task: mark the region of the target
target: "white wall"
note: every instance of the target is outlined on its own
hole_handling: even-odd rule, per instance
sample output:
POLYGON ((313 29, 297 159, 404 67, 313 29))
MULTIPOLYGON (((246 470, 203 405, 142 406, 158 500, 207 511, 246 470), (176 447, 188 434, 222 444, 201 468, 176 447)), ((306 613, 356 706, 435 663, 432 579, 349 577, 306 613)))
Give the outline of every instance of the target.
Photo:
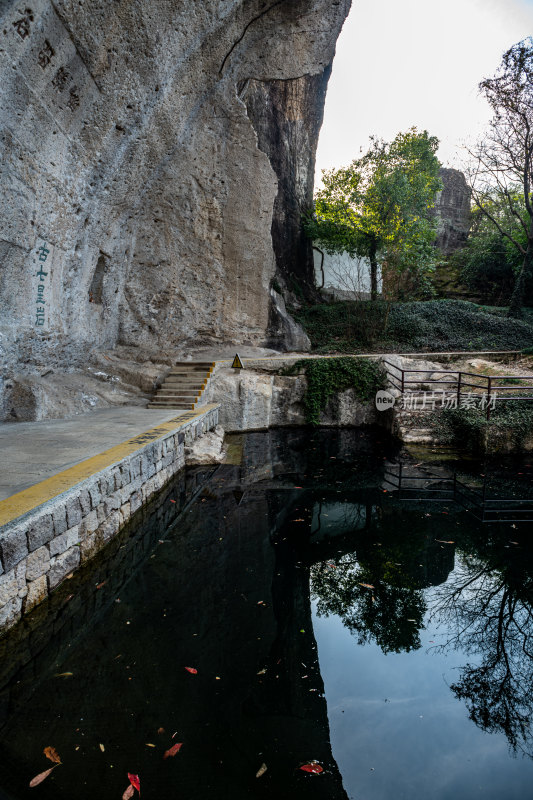
MULTIPOLYGON (((324 290, 332 294, 339 299, 355 299, 360 300, 369 298, 371 286, 370 277, 370 263, 368 258, 351 258, 348 253, 330 255, 324 252, 323 270, 324 274, 324 290)), ((315 280, 318 287, 322 286, 321 254, 314 249, 315 280)), ((382 288, 381 271, 378 265, 378 292, 381 293, 382 288)))

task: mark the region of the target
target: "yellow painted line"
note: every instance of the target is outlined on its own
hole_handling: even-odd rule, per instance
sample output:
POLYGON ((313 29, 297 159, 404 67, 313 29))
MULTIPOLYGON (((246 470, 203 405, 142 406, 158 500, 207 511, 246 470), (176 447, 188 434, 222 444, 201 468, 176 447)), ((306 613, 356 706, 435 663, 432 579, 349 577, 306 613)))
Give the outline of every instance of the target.
POLYGON ((8 523, 68 490, 95 474, 120 461, 139 450, 149 443, 162 438, 171 433, 175 433, 190 422, 217 407, 215 403, 182 414, 156 426, 104 451, 50 477, 0 502, 0 527, 8 523))

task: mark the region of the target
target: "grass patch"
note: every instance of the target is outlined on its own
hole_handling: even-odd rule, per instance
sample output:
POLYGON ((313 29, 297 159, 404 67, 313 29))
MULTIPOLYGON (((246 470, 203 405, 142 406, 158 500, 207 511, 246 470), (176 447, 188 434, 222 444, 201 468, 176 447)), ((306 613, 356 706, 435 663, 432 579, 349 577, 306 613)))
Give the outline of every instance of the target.
POLYGON ((341 302, 308 306, 292 313, 309 335, 314 352, 342 352, 346 353, 393 351, 415 352, 516 350, 529 349, 533 342, 533 317, 528 312, 522 320, 510 319, 502 315, 502 309, 489 309, 469 302, 457 300, 433 300, 390 304, 383 301, 341 302))
POLYGON ((282 371, 283 375, 295 375, 303 372, 307 380, 307 389, 303 400, 305 409, 307 422, 313 425, 318 425, 320 420, 320 414, 326 407, 329 400, 333 395, 351 388, 355 390, 356 396, 363 401, 372 399, 379 389, 384 388, 385 382, 384 372, 378 363, 365 359, 359 359, 347 357, 321 359, 302 359, 282 371))

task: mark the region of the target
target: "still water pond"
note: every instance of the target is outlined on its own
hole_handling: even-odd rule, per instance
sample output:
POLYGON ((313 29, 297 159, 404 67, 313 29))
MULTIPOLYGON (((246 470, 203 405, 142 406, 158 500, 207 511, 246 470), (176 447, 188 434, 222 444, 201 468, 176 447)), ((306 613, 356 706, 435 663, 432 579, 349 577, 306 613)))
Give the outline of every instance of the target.
MULTIPOLYGON (((181 474, 88 569, 63 584, 48 607, 39 609, 0 644, 0 797, 120 800, 129 783, 128 773, 139 776, 142 797, 157 800, 244 800, 255 798, 400 800, 404 798, 518 800, 533 796, 533 738, 530 726, 533 701, 533 525, 511 523, 483 524, 453 501, 403 500, 385 480, 387 471, 400 459, 414 470, 435 454, 418 452, 416 460, 376 434, 359 431, 271 431, 232 438, 231 464, 181 474), (42 753, 47 746, 55 747, 63 762, 38 787, 28 788, 29 780, 52 765, 42 753), (323 771, 314 775, 299 768, 316 762, 323 771)), ((517 497, 531 492, 531 468, 515 462, 486 465, 446 461, 445 468, 477 484, 490 471, 493 490, 517 497)))

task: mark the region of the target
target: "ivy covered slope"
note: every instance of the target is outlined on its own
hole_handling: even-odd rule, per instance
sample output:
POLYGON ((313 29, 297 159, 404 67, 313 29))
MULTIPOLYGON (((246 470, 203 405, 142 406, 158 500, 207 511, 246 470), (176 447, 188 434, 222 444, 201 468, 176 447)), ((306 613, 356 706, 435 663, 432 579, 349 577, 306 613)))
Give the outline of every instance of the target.
POLYGON ((509 450, 519 451, 530 448, 525 445, 533 436, 533 402, 526 401, 518 403, 508 402, 499 402, 487 421, 486 413, 478 408, 464 409, 446 409, 434 418, 433 423, 441 442, 449 443, 475 451, 494 453, 509 450))
POLYGON ((307 380, 307 388, 304 400, 307 422, 314 425, 318 425, 320 420, 320 414, 326 407, 329 400, 333 395, 348 389, 354 389, 357 398, 364 401, 370 401, 379 389, 384 388, 385 378, 382 368, 378 363, 369 360, 346 357, 331 358, 303 359, 296 362, 290 367, 284 370, 284 375, 293 375, 304 372, 307 380))
POLYGON ((530 315, 521 320, 506 318, 504 309, 491 309, 468 302, 457 300, 434 300, 421 302, 389 303, 384 301, 368 302, 347 302, 324 303, 305 307, 293 313, 306 330, 315 352, 414 352, 516 350, 524 349, 533 345, 533 321, 530 315))

